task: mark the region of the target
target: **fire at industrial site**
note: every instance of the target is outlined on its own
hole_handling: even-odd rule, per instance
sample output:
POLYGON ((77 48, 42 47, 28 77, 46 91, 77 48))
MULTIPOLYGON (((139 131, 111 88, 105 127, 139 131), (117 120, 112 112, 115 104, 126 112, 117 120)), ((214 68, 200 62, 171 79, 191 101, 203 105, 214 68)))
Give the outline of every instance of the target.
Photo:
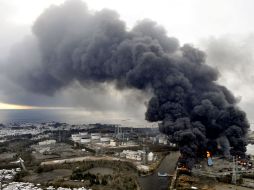
MULTIPOLYGON (((53 5, 47 1, 30 24, 28 34, 9 48, 8 55, 0 59, 1 79, 0 103, 3 107, 0 129, 0 177, 1 189, 62 189, 66 188, 93 189, 141 189, 145 190, 170 189, 229 189, 235 187, 242 189, 250 189, 254 187, 253 149, 254 135, 252 127, 252 101, 251 88, 253 76, 247 76, 252 64, 252 57, 250 44, 252 36, 244 43, 236 43, 237 37, 231 42, 230 35, 221 39, 209 36, 220 34, 221 28, 214 25, 214 33, 201 34, 210 24, 206 22, 206 27, 200 27, 199 38, 210 37, 198 43, 181 42, 181 36, 191 39, 197 35, 190 31, 186 35, 187 23, 183 24, 184 30, 178 28, 180 22, 173 15, 169 16, 173 27, 152 18, 142 16, 132 25, 124 16, 131 15, 131 9, 123 14, 125 9, 112 10, 111 6, 120 4, 110 0, 111 4, 77 0, 60 1, 53 5), (96 8, 95 4, 104 8, 96 8), (173 28, 179 29, 175 33, 173 28)), ((152 4, 165 11, 162 5, 175 6, 179 8, 180 4, 173 0, 169 4, 162 2, 152 4)), ((138 16, 140 8, 146 10, 147 2, 143 2, 142 7, 134 6, 138 16)), ((199 0, 191 0, 200 3, 204 9, 211 10, 199 0)), ((12 4, 4 0, 3 5, 15 8, 12 4)), ((192 4, 185 3, 190 10, 196 10, 192 4)), ((223 7, 228 7, 229 3, 225 0, 223 7)), ((236 4, 232 4, 232 10, 236 9, 236 4)), ((226 18, 222 10, 220 17, 226 18)), ((174 14, 167 10, 164 14, 174 14)), ((187 13, 183 13, 183 18, 187 18, 187 13)), ((159 10, 155 15, 162 16, 159 10)), ((151 13, 156 13, 153 7, 151 13)), ((200 14, 194 11, 193 15, 200 14)))

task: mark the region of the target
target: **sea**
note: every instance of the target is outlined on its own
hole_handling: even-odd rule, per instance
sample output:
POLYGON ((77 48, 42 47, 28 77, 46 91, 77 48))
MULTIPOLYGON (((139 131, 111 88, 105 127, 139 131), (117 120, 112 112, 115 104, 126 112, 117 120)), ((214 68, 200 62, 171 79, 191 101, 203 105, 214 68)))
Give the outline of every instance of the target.
POLYGON ((80 109, 26 109, 24 110, 0 110, 0 123, 6 124, 15 122, 20 123, 52 122, 52 121, 59 122, 63 122, 71 124, 79 124, 100 123, 111 123, 113 124, 118 122, 121 121, 121 118, 117 118, 109 114, 108 115, 104 113, 104 114, 97 112, 88 112, 84 110, 80 109))
POLYGON ((106 112, 92 111, 88 111, 82 108, 65 108, 63 109, 31 109, 13 110, 15 109, 9 110, 0 110, 0 123, 6 124, 11 123, 28 123, 55 122, 61 122, 71 124, 91 124, 95 123, 112 124, 121 124, 127 127, 141 127, 156 126, 153 124, 148 122, 143 118, 136 115, 125 113, 112 112, 108 111, 106 112))

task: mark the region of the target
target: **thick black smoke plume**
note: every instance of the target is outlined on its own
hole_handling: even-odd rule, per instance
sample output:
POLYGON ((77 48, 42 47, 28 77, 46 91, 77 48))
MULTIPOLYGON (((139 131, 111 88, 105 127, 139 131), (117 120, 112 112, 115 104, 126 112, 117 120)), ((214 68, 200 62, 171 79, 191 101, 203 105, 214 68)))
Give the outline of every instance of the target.
POLYGON ((226 87, 217 84, 218 74, 217 70, 205 64, 205 53, 188 45, 180 47, 177 39, 168 37, 165 30, 154 22, 147 20, 140 22, 131 30, 126 30, 125 23, 120 20, 115 12, 108 10, 104 10, 97 12, 90 12, 82 1, 66 1, 62 6, 53 6, 48 9, 38 18, 33 27, 33 31, 39 46, 40 62, 27 72, 22 75, 14 77, 22 86, 31 91, 50 95, 76 81, 80 82, 85 87, 91 87, 97 84, 104 83, 114 84, 119 90, 125 88, 133 88, 145 91, 151 90, 154 96, 150 99, 145 116, 147 121, 154 122, 159 122, 159 128, 161 132, 168 135, 171 141, 177 143, 184 158, 188 158, 188 165, 195 158, 204 155, 206 150, 210 150, 214 154, 220 150, 226 155, 231 151, 231 154, 244 154, 246 145, 245 136, 249 127, 245 113, 238 108, 236 99, 226 87))

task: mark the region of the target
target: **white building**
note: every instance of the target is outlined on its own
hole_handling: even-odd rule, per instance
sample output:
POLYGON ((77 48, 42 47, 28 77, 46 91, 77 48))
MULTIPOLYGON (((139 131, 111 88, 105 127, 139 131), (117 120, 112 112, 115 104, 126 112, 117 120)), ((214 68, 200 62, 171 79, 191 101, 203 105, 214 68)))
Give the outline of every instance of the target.
POLYGON ((138 151, 127 150, 122 150, 124 151, 120 154, 121 156, 122 157, 126 157, 124 158, 134 160, 141 161, 142 159, 142 152, 138 151))
POLYGON ((158 143, 160 144, 164 144, 165 146, 168 142, 168 140, 166 136, 165 135, 162 135, 158 136, 158 143))

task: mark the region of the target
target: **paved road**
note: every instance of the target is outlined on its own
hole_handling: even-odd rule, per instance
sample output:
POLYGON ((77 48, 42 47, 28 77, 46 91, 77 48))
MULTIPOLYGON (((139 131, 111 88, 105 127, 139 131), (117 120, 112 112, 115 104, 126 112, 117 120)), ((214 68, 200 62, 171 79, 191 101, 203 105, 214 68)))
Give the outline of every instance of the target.
POLYGON ((144 177, 140 177, 139 180, 142 190, 168 190, 169 184, 169 178, 167 177, 158 177, 157 173, 159 172, 162 173, 168 173, 171 175, 173 175, 177 161, 179 157, 180 153, 178 151, 176 152, 172 152, 164 158, 157 170, 152 175, 144 177))
POLYGON ((118 161, 127 161, 129 160, 114 157, 106 156, 101 157, 91 156, 86 156, 84 157, 78 157, 66 159, 57 160, 53 160, 42 162, 41 161, 41 165, 53 165, 67 163, 72 163, 86 161, 96 161, 101 160, 118 161))

